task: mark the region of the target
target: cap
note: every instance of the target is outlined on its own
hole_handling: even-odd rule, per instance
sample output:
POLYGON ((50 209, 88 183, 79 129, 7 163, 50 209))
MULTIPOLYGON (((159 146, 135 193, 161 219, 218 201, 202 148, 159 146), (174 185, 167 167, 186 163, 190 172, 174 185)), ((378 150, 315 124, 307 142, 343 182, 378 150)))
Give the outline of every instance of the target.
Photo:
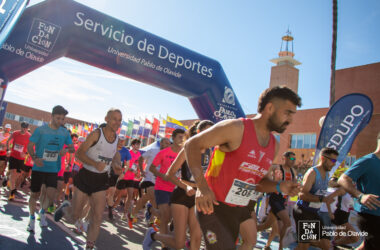
POLYGON ((4 126, 6 128, 12 129, 11 128, 11 123, 10 125, 9 123, 4 126))
POLYGON ((125 135, 119 134, 118 136, 119 140, 126 140, 126 136, 125 135))
POLYGON ((21 122, 21 128, 28 128, 29 124, 25 122, 21 122))
POLYGON ((61 115, 67 115, 68 113, 68 111, 60 105, 58 105, 54 107, 52 111, 52 115, 58 114, 61 115))

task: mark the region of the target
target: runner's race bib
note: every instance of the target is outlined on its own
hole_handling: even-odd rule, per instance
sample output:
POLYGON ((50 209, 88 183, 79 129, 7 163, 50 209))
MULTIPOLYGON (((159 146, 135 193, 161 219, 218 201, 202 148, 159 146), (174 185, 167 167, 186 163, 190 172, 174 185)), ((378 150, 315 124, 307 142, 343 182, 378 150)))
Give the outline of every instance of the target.
POLYGON ((24 146, 23 145, 15 144, 13 149, 16 151, 20 152, 21 154, 23 152, 24 146))
POLYGON ((135 164, 134 163, 131 167, 132 172, 133 171, 136 171, 137 169, 137 165, 135 164))
POLYGON ((58 156, 59 152, 57 151, 53 151, 45 149, 43 155, 43 159, 44 161, 53 162, 58 160, 58 156))
POLYGON ((233 183, 226 197, 225 202, 236 205, 244 206, 248 205, 249 201, 252 200, 257 201, 258 197, 261 196, 259 192, 255 191, 256 187, 256 184, 253 184, 249 183, 236 179, 234 179, 233 183))

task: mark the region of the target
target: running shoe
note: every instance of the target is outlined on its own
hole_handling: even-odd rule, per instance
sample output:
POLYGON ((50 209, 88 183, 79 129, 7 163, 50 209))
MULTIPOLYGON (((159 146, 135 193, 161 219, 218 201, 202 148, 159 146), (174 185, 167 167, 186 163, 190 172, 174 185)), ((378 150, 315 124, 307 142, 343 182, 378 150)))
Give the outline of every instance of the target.
POLYGON ((160 225, 160 220, 161 219, 157 218, 154 220, 154 224, 159 227, 160 225))
POLYGON ((41 214, 40 217, 40 227, 47 227, 48 225, 46 218, 46 214, 41 214))
POLYGON ((149 221, 152 215, 151 211, 150 210, 152 207, 152 205, 149 201, 146 206, 145 216, 145 220, 148 221, 149 221))
POLYGON ((289 227, 288 227, 285 232, 284 236, 282 240, 282 247, 284 248, 288 247, 291 243, 295 242, 295 239, 293 234, 291 230, 293 228, 289 227))
POLYGON ((68 206, 70 206, 71 203, 69 201, 65 200, 57 209, 54 214, 54 219, 57 223, 64 215, 63 209, 68 206))
POLYGON ((143 241, 143 250, 150 250, 151 248, 152 243, 154 242, 152 238, 152 234, 156 232, 155 231, 151 226, 149 229, 148 227, 147 233, 146 231, 145 237, 143 241))
POLYGON ((7 186, 7 181, 8 183, 7 177, 4 177, 3 181, 2 182, 2 186, 5 187, 7 186))
POLYGON ((35 219, 30 219, 30 220, 27 227, 27 231, 32 232, 30 233, 34 233, 35 225, 35 219))
POLYGON ((14 194, 10 194, 8 200, 10 201, 14 201, 15 197, 15 195, 14 194))
POLYGON ((128 220, 128 224, 130 229, 133 229, 133 219, 129 213, 127 214, 128 220))
POLYGON ((75 232, 77 234, 82 234, 83 231, 82 226, 82 222, 79 220, 77 220, 74 225, 75 225, 74 233, 75 232))
POLYGON ((56 206, 52 205, 48 207, 47 210, 48 213, 53 214, 55 211, 55 207, 56 206))

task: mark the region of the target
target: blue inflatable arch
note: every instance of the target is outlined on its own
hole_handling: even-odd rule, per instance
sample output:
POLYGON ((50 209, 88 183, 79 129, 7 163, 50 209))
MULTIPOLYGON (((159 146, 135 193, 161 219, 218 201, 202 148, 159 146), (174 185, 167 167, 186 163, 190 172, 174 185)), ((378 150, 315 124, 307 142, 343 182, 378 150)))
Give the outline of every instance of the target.
POLYGON ((187 97, 190 101, 200 119, 209 119, 215 121, 231 118, 244 117, 244 113, 220 64, 216 61, 147 32, 71 0, 48 0, 39 4, 27 7, 0 50, 0 76, 4 81, 10 82, 52 61, 64 56, 159 88, 187 97))

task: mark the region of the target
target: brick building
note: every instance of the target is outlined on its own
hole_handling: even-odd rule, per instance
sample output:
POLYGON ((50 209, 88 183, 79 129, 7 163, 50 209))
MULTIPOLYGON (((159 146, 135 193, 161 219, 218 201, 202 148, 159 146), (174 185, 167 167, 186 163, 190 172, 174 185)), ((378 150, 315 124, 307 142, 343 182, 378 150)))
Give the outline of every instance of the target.
MULTIPOLYGON (((33 108, 14 103, 5 101, 7 102, 7 106, 5 115, 4 120, 2 125, 9 123, 12 127, 12 131, 20 129, 20 122, 24 121, 30 124, 29 127, 32 133, 36 127, 41 126, 45 122, 50 122, 51 118, 51 112, 48 112, 33 108)), ((65 120, 67 124, 81 124, 86 122, 81 120, 68 117, 67 116, 65 120)))

